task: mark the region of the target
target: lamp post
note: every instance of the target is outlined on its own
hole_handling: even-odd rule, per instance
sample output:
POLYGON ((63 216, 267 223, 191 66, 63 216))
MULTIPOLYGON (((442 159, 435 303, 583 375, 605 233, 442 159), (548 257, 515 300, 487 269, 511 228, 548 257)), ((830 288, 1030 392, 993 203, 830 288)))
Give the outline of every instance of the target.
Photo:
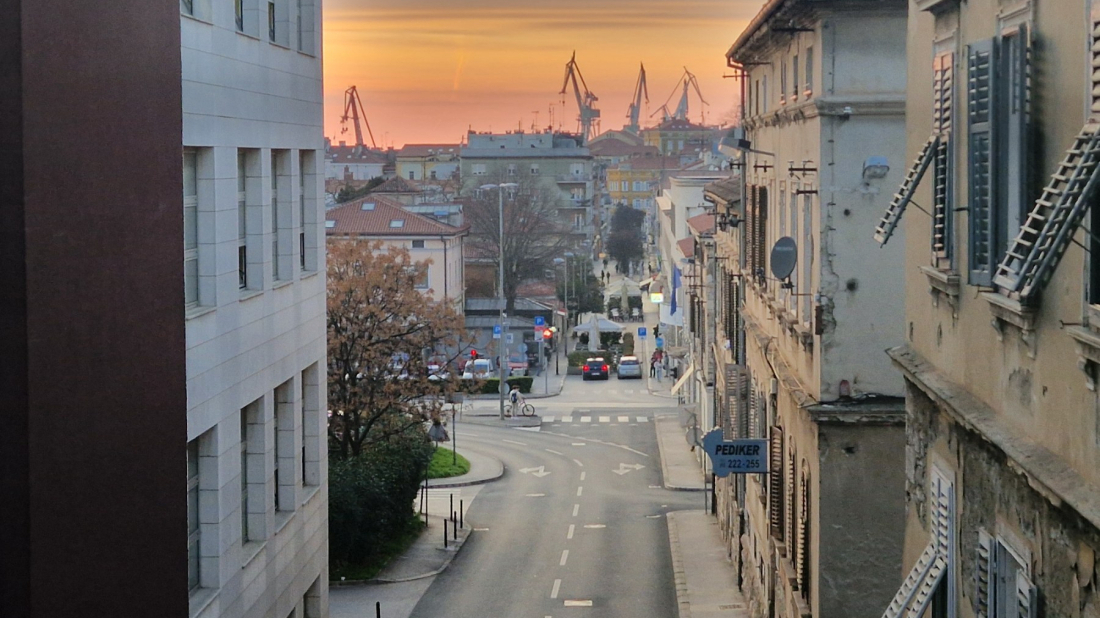
POLYGON ((503 204, 504 190, 516 188, 519 184, 513 183, 500 183, 499 185, 493 184, 481 185, 481 189, 485 190, 498 189, 499 249, 499 280, 500 302, 499 320, 501 336, 501 344, 498 348, 499 355, 498 366, 499 382, 498 386, 499 396, 499 416, 500 420, 505 420, 505 394, 508 375, 510 371, 508 365, 507 333, 506 326, 506 298, 504 290, 504 221, 503 204))

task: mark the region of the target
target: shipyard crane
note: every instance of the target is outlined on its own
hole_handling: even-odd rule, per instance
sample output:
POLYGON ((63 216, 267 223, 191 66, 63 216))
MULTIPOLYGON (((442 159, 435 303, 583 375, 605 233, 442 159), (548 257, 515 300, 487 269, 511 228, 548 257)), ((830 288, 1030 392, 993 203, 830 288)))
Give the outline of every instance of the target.
MULTIPOLYGON (((702 105, 710 105, 703 96, 696 77, 684 66, 684 74, 681 79, 681 84, 675 88, 666 101, 657 111, 663 113, 663 120, 673 119, 684 120, 688 120, 689 106, 689 91, 692 87, 697 95, 702 105), (680 99, 674 112, 669 111, 668 105, 672 100, 680 86, 682 86, 682 91, 680 99)), ((705 116, 701 110, 701 122, 705 123, 705 116)))
POLYGON ((593 107, 593 103, 599 98, 589 91, 575 59, 575 50, 570 61, 567 63, 563 85, 559 94, 563 96, 563 105, 566 92, 571 82, 579 110, 579 121, 582 140, 582 144, 586 144, 590 135, 594 133, 594 128, 598 131, 598 120, 600 116, 599 110, 593 107))
POLYGON ((633 97, 627 116, 630 121, 623 129, 634 134, 638 134, 640 130, 639 119, 643 96, 648 104, 648 94, 644 64, 640 64, 640 70, 633 97))
POLYGON ((362 122, 366 125, 368 133, 372 141, 372 146, 377 149, 377 146, 365 114, 361 100, 355 85, 353 85, 345 91, 345 107, 344 112, 341 118, 341 133, 345 133, 348 131, 347 122, 351 120, 354 128, 356 139, 356 147, 360 149, 366 148, 365 147, 360 119, 362 115, 362 122))

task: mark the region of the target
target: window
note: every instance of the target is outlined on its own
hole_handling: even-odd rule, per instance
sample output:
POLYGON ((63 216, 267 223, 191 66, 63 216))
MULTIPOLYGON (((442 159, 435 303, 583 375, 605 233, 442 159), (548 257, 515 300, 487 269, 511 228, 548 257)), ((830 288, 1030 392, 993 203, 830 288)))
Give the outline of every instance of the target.
MULTIPOLYGON (((791 237, 797 243, 799 238, 798 231, 798 190, 796 186, 790 194, 789 213, 789 226, 787 235, 791 237)), ((790 287, 788 299, 788 306, 791 307, 793 313, 797 316, 798 308, 797 295, 799 292, 798 284, 799 280, 797 265, 789 277, 790 287)), ((801 259, 805 260, 807 256, 802 256, 801 259)))
POLYGON ((779 102, 781 106, 786 103, 787 82, 788 78, 787 60, 784 58, 781 63, 781 69, 779 91, 779 102))
POLYGON ((937 468, 933 468, 929 475, 927 495, 929 503, 929 541, 884 613, 882 618, 900 618, 904 616, 921 616, 934 596, 949 595, 946 600, 940 598, 936 604, 952 607, 956 604, 951 578, 944 578, 945 574, 953 572, 955 561, 955 498, 953 481, 937 468), (942 592, 938 589, 945 583, 948 591, 942 592))
POLYGON ((753 92, 755 96, 755 113, 759 114, 761 110, 760 99, 760 94, 761 90, 760 81, 759 79, 755 81, 756 85, 754 89, 753 87, 753 92))
POLYGON ((311 224, 307 209, 307 186, 312 184, 312 152, 299 151, 299 231, 298 235, 299 265, 302 272, 309 270, 307 256, 306 235, 307 225, 311 224))
POLYGON ((294 425, 296 420, 296 402, 294 396, 294 385, 292 380, 288 380, 276 388, 274 392, 275 409, 274 420, 274 489, 273 504, 277 512, 293 511, 296 507, 295 492, 298 475, 296 469, 298 464, 296 456, 299 451, 295 447, 296 433, 294 425))
POLYGON ((791 94, 792 100, 797 100, 799 92, 799 55, 795 54, 793 57, 791 66, 792 76, 792 85, 791 94))
POLYGON ((746 219, 745 226, 747 237, 746 265, 751 276, 758 281, 765 281, 767 222, 767 206, 768 192, 766 187, 750 185, 748 189, 748 198, 746 206, 746 219))
POLYGON ((768 76, 764 75, 762 79, 762 86, 763 90, 762 99, 762 104, 763 106, 761 110, 763 113, 767 113, 769 107, 768 92, 768 76))
POLYGON ((249 408, 243 408, 240 415, 240 456, 241 504, 240 508, 242 521, 242 544, 253 539, 250 533, 249 478, 249 461, 250 455, 249 442, 251 435, 249 418, 250 414, 249 408))
POLYGON ((476 163, 472 165, 472 175, 479 176, 486 175, 486 164, 476 163))
POLYGON ((389 227, 392 229, 396 229, 403 228, 405 223, 405 219, 394 219, 389 222, 389 227))
POLYGON ((188 536, 188 590, 192 591, 200 586, 200 556, 199 477, 200 472, 199 461, 199 445, 198 440, 188 441, 186 454, 187 464, 187 514, 188 536))
POLYGON ((813 89, 813 46, 806 48, 805 55, 805 72, 804 79, 806 88, 804 93, 806 97, 811 96, 813 89))
POLYGON ((533 175, 539 175, 540 173, 539 168, 539 164, 533 162, 530 166, 530 174, 533 175))
POLYGON ((245 31, 245 23, 244 0, 234 0, 234 10, 236 30, 242 33, 245 31))
POLYGON ((435 180, 437 179, 437 174, 436 170, 431 170, 430 173, 430 179, 435 180))
POLYGON ((969 199, 969 282, 974 285, 991 286, 993 269, 1005 253, 1009 240, 1017 236, 1029 201, 1028 164, 1025 155, 1028 151, 1028 46, 1026 28, 1022 26, 998 38, 976 42, 968 47, 967 86, 967 131, 969 156, 967 163, 969 199))
POLYGON ((240 453, 242 544, 266 539, 267 485, 264 473, 266 469, 264 427, 262 415, 263 399, 258 399, 241 410, 240 423, 240 453))
POLYGON ((570 163, 570 173, 575 176, 582 176, 585 172, 585 168, 584 163, 570 163))
POLYGON ((801 261, 803 270, 801 279, 803 287, 802 306, 802 319, 804 324, 809 325, 812 318, 812 308, 813 296, 809 293, 813 288, 814 239, 813 235, 812 204, 812 194, 805 194, 803 200, 802 217, 803 215, 802 234, 803 240, 801 250, 802 256, 801 261))
POLYGON ((810 473, 808 463, 803 459, 800 480, 800 487, 798 517, 798 535, 795 541, 795 571, 797 585, 803 599, 810 601, 810 589, 811 577, 810 534, 811 518, 810 473))
POLYGON ((315 9, 314 0, 296 0, 297 29, 297 51, 310 55, 315 54, 315 9))
POLYGON ((275 281, 285 279, 287 274, 281 266, 282 257, 281 252, 282 247, 280 243, 280 219, 283 214, 280 209, 279 192, 280 184, 281 168, 286 153, 279 151, 272 151, 271 158, 271 224, 270 228, 272 236, 271 242, 272 250, 271 256, 272 276, 275 281))
POLYGON ((415 180, 415 171, 411 170, 408 173, 408 179, 411 180, 415 180))
POLYGON ((237 183, 238 197, 237 201, 238 219, 238 261, 239 289, 247 289, 249 284, 248 269, 247 235, 248 235, 247 212, 248 193, 247 188, 247 156, 244 151, 238 150, 237 165, 237 183))
POLYGON ((628 192, 629 190, 629 181, 623 179, 620 183, 620 191, 623 192, 628 192))
POLYGON ((275 2, 268 2, 268 36, 270 42, 276 42, 276 36, 277 32, 276 25, 276 6, 275 2))
POLYGON ((185 149, 183 155, 184 253, 184 269, 185 307, 190 308, 199 305, 199 256, 198 233, 198 154, 194 149, 185 149))
POLYGON ((515 176, 517 172, 517 165, 515 164, 508 164, 507 167, 507 175, 511 176, 515 176))
POLYGON ((425 241, 423 240, 413 240, 411 245, 413 249, 421 249, 425 248, 425 241))
POLYGON ((574 213, 573 218, 573 226, 575 230, 579 230, 584 228, 585 222, 585 218, 583 213, 574 213))
POLYGON ((333 220, 326 220, 325 223, 325 228, 328 229, 332 229, 336 227, 337 221, 333 220))
POLYGON ((779 425, 771 427, 769 447, 768 502, 768 513, 771 536, 782 543, 785 533, 783 518, 785 509, 784 500, 783 474, 784 432, 779 425))
POLYGON ((180 0, 180 9, 183 14, 191 16, 194 16, 194 0, 180 0))
POLYGON ((976 567, 974 603, 978 615, 988 618, 1029 618, 1035 616, 1037 589, 1030 580, 1027 562, 1011 549, 1001 537, 994 538, 983 529, 979 529, 977 554, 975 563, 976 567))

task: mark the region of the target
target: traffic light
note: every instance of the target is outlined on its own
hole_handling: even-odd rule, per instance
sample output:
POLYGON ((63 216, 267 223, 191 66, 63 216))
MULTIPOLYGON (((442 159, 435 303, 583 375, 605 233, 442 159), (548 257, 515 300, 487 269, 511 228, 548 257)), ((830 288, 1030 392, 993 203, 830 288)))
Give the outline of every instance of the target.
POLYGON ((542 336, 544 340, 548 342, 552 339, 553 335, 553 333, 548 329, 543 331, 542 336))
POLYGON ((470 356, 471 360, 477 360, 478 358, 478 353, 477 351, 472 349, 470 353, 470 356))

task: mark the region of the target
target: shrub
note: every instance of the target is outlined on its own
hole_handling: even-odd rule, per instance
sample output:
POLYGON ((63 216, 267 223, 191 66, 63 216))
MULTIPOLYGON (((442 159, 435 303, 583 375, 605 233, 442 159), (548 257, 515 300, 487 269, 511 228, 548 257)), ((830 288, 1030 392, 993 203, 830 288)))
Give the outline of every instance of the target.
MULTIPOLYGON (((525 394, 530 393, 534 378, 530 376, 516 376, 508 378, 507 383, 510 386, 518 386, 520 392, 525 394)), ((479 386, 476 387, 476 392, 483 394, 497 394, 499 386, 499 378, 490 378, 480 382, 479 386)))
POLYGON ((608 351, 594 351, 596 352, 581 351, 568 354, 569 366, 574 368, 583 366, 585 362, 588 358, 601 358, 610 366, 612 370, 616 368, 614 361, 614 355, 608 351))
POLYGON ((432 447, 424 431, 397 436, 388 440, 367 445, 358 457, 329 457, 329 514, 330 564, 334 569, 367 563, 377 558, 378 551, 406 533, 408 524, 413 515, 413 505, 419 486, 431 457, 432 447))
POLYGON ((622 354, 628 356, 634 354, 635 344, 634 334, 629 332, 628 332, 623 335, 622 344, 623 347, 622 354))

